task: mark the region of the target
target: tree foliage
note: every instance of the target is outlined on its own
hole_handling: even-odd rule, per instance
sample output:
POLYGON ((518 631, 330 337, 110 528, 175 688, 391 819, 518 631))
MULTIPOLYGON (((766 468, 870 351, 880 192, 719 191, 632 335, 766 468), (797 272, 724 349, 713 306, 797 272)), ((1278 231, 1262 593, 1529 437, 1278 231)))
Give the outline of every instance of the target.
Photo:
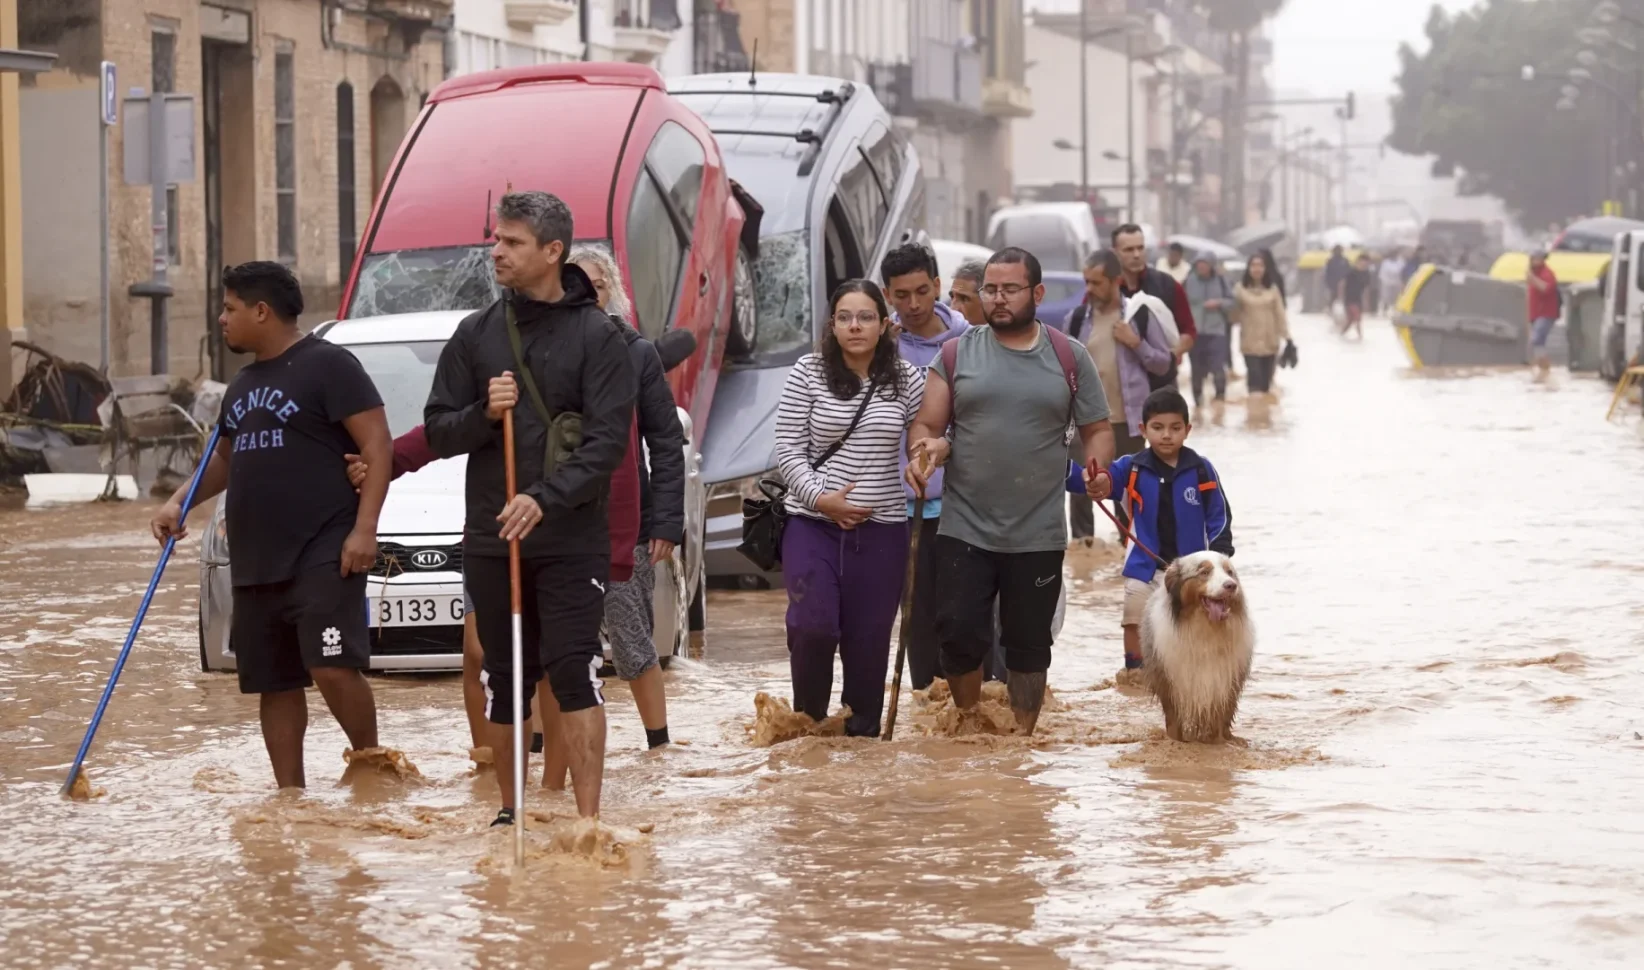
POLYGON ((1459 187, 1463 193, 1497 195, 1525 226, 1545 225, 1598 210, 1603 194, 1604 151, 1615 109, 1602 91, 1584 88, 1574 111, 1555 108, 1581 45, 1574 34, 1586 23, 1597 0, 1489 0, 1475 8, 1452 15, 1435 5, 1425 27, 1428 49, 1420 54, 1407 44, 1402 47, 1389 146, 1409 154, 1434 156, 1435 175, 1460 169, 1459 187), (1526 65, 1534 69, 1534 78, 1526 81, 1521 72, 1526 65))

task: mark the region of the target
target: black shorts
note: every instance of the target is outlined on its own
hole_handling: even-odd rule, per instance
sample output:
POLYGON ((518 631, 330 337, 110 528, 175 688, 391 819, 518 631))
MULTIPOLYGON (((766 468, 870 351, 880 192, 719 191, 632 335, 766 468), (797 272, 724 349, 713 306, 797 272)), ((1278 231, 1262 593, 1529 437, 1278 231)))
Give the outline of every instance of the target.
MULTIPOLYGON (((528 709, 537 684, 545 675, 562 711, 575 712, 603 704, 599 673, 604 661, 600 635, 610 567, 609 555, 576 555, 570 556, 521 558, 522 607, 523 697, 528 709)), ((481 680, 487 695, 487 718, 494 724, 514 723, 512 695, 512 608, 507 557, 465 556, 468 591, 474 601, 476 629, 484 652, 481 680)))
POLYGON ((999 610, 999 639, 1004 649, 1006 670, 1022 673, 1043 673, 1050 667, 1054 620, 1062 583, 1063 550, 1019 553, 997 553, 981 549, 953 537, 939 534, 937 562, 938 595, 937 622, 943 669, 950 677, 979 670, 992 647, 993 609, 996 596, 999 610))
POLYGON ((367 668, 371 660, 365 573, 341 577, 335 564, 305 571, 283 583, 234 587, 231 635, 241 693, 256 694, 306 689, 313 683, 308 671, 316 667, 367 668))

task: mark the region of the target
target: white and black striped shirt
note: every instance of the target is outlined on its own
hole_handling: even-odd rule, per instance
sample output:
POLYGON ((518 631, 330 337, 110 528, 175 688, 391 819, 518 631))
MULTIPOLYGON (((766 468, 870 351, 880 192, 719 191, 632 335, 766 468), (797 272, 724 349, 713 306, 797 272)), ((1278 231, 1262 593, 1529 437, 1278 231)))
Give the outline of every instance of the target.
POLYGON ((789 512, 816 518, 827 518, 815 508, 821 495, 854 483, 856 487, 847 498, 851 504, 873 510, 871 522, 896 523, 907 521, 907 506, 899 469, 903 435, 920 408, 924 386, 924 371, 899 358, 902 391, 884 387, 877 389, 859 424, 839 450, 818 470, 810 464, 843 436, 860 407, 869 382, 851 399, 840 400, 828 389, 822 356, 812 353, 800 358, 790 372, 780 401, 776 429, 777 466, 789 490, 785 505, 789 512))

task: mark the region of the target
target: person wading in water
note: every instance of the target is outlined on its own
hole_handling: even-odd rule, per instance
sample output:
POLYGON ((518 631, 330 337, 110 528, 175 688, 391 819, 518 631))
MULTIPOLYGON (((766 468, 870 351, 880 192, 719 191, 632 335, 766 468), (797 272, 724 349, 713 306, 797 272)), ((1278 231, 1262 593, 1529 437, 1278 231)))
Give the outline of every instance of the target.
MULTIPOLYGON (((224 305, 219 320, 228 349, 256 357, 230 382, 218 417, 224 431, 195 493, 196 506, 228 488, 225 526, 234 543, 232 636, 241 693, 260 695, 261 728, 278 787, 304 787, 303 743, 308 721, 305 689, 315 684, 356 752, 379 747, 374 691, 361 672, 370 666, 366 581, 377 557, 377 522, 388 489, 392 444, 383 401, 368 374, 349 350, 298 330, 304 297, 290 269, 273 262, 251 262, 223 272, 224 305), (351 452, 367 456, 376 468, 355 493, 342 458, 351 452)), ((185 535, 182 504, 189 484, 185 483, 152 519, 151 531, 158 541, 185 535)))
POLYGON ((620 326, 598 308, 594 286, 582 270, 564 262, 572 237, 572 213, 559 198, 539 191, 505 194, 498 205, 493 258, 503 297, 463 320, 441 353, 424 416, 429 446, 442 458, 468 453, 465 567, 484 656, 483 674, 502 809, 493 824, 514 825, 512 731, 514 716, 529 718, 529 704, 544 673, 557 700, 579 815, 595 818, 600 807, 607 725, 599 677, 604 658, 599 636, 612 562, 607 502, 613 474, 627 455, 637 391, 636 378, 620 326), (509 544, 520 542, 525 654, 524 712, 513 711, 509 544), (513 409, 520 490, 511 501, 505 497, 502 416, 513 409), (523 408, 515 378, 527 386, 523 408), (562 419, 579 416, 580 432, 562 419))
POLYGON ((972 713, 980 700, 984 661, 990 649, 992 603, 997 596, 1010 702, 1019 733, 1032 734, 1042 707, 1067 540, 1065 488, 1069 445, 1076 427, 1092 475, 1104 475, 1115 449, 1105 390, 1085 347, 1036 320, 1044 292, 1040 264, 1030 252, 1014 247, 1001 250, 988 261, 981 293, 989 326, 974 328, 947 344, 929 370, 924 401, 910 433, 908 481, 922 491, 936 466, 946 466, 944 505, 938 536, 938 624, 943 665, 957 709, 972 713))

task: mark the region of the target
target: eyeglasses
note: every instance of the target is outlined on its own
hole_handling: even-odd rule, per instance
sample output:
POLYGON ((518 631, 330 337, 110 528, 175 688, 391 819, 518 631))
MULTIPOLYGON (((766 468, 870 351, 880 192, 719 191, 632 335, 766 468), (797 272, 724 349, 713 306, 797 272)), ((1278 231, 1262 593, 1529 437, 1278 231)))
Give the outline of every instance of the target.
POLYGON ((1013 284, 1000 285, 992 284, 982 286, 979 293, 985 298, 992 300, 1002 297, 1011 301, 1026 291, 1032 290, 1032 286, 1013 284))
POLYGON ((833 321, 836 326, 848 326, 854 321, 865 327, 873 326, 879 323, 881 319, 877 312, 864 310, 853 313, 849 311, 839 311, 833 316, 833 321))

